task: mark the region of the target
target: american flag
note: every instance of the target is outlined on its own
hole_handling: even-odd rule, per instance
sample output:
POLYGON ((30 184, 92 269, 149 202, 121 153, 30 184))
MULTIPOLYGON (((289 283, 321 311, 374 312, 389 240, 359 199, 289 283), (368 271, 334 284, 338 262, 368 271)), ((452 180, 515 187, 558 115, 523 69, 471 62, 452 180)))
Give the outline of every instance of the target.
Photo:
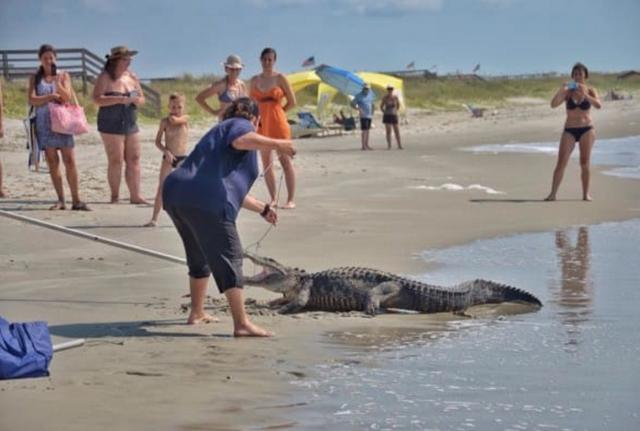
POLYGON ((406 67, 406 69, 415 69, 415 61, 413 61, 409 63, 406 67))
POLYGON ((311 56, 302 62, 302 67, 307 67, 314 66, 315 64, 315 57, 313 56, 311 56))

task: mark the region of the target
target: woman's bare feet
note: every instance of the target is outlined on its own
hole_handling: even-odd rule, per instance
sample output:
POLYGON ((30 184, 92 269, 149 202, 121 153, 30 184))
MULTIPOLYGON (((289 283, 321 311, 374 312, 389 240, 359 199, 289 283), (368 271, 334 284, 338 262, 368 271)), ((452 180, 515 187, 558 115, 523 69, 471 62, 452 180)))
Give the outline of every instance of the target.
POLYGON ((234 328, 234 337, 270 337, 274 335, 273 333, 262 328, 250 322, 238 326, 234 328))
POLYGON ((544 201, 555 201, 556 199, 555 195, 551 195, 551 194, 545 198, 544 201))
POLYGON ((584 196, 583 195, 583 200, 586 201, 592 201, 592 196, 588 194, 584 196))
POLYGON ((138 197, 136 198, 131 198, 130 201, 131 204, 143 204, 150 205, 150 204, 147 200, 142 197, 138 197))
POLYGON ((155 227, 157 226, 157 222, 156 220, 152 220, 142 226, 145 227, 155 227))
POLYGON ((294 209, 296 208, 296 204, 292 201, 288 201, 285 205, 279 206, 279 208, 284 209, 294 209))
POLYGON ((215 323, 219 322, 219 319, 207 313, 199 313, 197 314, 191 313, 186 323, 190 325, 202 324, 215 323))
POLYGON ((65 210, 66 208, 65 204, 63 201, 59 201, 57 202, 48 209, 50 210, 65 210))
POLYGON ((110 203, 113 204, 118 204, 119 202, 119 197, 117 196, 111 196, 111 198, 110 203))
POLYGON ((0 190, 0 198, 4 198, 7 197, 7 193, 6 195, 5 193, 1 188, 0 190))

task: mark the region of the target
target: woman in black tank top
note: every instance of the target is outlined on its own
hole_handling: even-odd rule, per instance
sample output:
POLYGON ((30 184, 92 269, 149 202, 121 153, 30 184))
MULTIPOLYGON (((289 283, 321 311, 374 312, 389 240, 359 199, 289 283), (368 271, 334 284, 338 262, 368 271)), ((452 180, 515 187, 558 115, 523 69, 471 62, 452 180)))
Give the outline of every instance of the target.
POLYGON ((566 118, 565 125, 560 142, 557 161, 553 176, 551 193, 544 200, 549 201, 556 201, 556 195, 575 144, 579 143, 582 190, 582 199, 589 202, 592 198, 589 191, 590 181, 590 161, 591 153, 595 140, 595 132, 590 113, 591 107, 601 108, 601 103, 597 91, 593 88, 587 86, 586 81, 589 75, 588 70, 582 63, 576 63, 572 69, 571 75, 572 81, 565 84, 557 91, 551 102, 551 107, 556 108, 564 103, 566 108, 566 118))

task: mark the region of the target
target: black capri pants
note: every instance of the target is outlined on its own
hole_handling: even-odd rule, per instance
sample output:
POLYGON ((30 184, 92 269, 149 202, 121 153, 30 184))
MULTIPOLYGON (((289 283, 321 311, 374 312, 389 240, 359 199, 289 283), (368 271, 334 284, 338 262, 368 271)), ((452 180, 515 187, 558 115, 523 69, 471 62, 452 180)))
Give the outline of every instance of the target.
POLYGON ((192 207, 173 207, 164 208, 172 220, 183 242, 185 250, 189 276, 195 278, 208 278, 212 273, 220 293, 234 287, 243 288, 242 264, 243 258, 242 248, 235 223, 221 219, 218 215, 210 211, 192 207))

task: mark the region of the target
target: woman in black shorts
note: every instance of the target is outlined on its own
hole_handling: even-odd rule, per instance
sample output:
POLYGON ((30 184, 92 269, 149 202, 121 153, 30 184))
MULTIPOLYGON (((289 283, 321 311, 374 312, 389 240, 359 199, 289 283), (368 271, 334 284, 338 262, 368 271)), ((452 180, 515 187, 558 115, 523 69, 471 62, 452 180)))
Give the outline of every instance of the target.
POLYGON ((397 96, 392 93, 394 89, 392 85, 387 85, 387 92, 382 99, 380 107, 383 114, 383 123, 385 124, 387 145, 388 145, 388 149, 391 149, 391 134, 392 128, 395 135, 398 149, 403 149, 400 138, 398 119, 398 112, 400 108, 400 102, 397 96))
POLYGON ((566 116, 565 127, 560 140, 557 163, 553 174, 552 189, 550 193, 544 200, 549 201, 555 201, 557 192, 561 182, 571 154, 577 142, 579 144, 582 190, 582 199, 587 202, 592 200, 589 190, 590 184, 590 158, 595 139, 595 132, 590 112, 590 107, 601 108, 601 102, 595 89, 586 85, 589 73, 585 65, 577 62, 573 67, 571 73, 572 81, 564 84, 556 93, 551 102, 551 107, 555 108, 565 102, 566 116))
POLYGON ((130 51, 125 45, 112 48, 104 69, 97 79, 93 95, 94 102, 100 107, 97 120, 98 126, 105 148, 108 160, 108 180, 111 193, 111 203, 117 203, 119 199, 119 193, 123 163, 125 167, 125 180, 130 192, 130 200, 132 204, 148 203, 142 196, 140 190, 140 147, 139 132, 137 124, 137 107, 145 103, 145 99, 139 81, 133 72, 128 69, 132 57, 138 51, 130 51))

